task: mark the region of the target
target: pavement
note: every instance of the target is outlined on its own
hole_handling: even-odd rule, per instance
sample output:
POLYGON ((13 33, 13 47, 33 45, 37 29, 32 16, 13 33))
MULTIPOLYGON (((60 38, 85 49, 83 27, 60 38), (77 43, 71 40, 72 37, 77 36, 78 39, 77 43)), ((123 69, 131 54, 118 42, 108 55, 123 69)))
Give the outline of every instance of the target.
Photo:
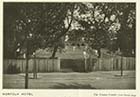
MULTIPOLYGON (((81 72, 61 72, 43 73, 38 73, 37 76, 38 77, 37 79, 33 79, 33 75, 31 72, 29 75, 29 86, 28 84, 29 89, 135 89, 136 87, 136 82, 135 84, 136 79, 135 75, 135 71, 125 71, 123 72, 123 76, 120 76, 120 71, 96 71, 94 72, 87 72, 89 73, 81 72)), ((4 74, 3 77, 3 88, 6 89, 24 89, 25 81, 25 74, 23 73, 19 73, 21 74, 4 74)))

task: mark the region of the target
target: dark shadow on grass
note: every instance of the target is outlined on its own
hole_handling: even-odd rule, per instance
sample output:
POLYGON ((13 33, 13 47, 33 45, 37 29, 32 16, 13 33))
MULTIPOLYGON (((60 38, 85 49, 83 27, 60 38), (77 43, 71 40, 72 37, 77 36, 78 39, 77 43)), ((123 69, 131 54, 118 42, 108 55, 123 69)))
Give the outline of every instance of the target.
POLYGON ((70 84, 58 83, 58 84, 48 88, 55 89, 95 89, 97 88, 90 86, 92 85, 87 84, 83 84, 75 83, 70 84))

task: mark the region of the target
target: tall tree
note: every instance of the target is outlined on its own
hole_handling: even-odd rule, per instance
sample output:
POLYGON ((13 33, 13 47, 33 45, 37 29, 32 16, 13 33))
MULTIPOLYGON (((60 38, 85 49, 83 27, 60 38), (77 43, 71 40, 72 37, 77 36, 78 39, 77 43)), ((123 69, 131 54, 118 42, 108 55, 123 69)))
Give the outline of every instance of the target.
MULTIPOLYGON (((12 51, 10 52, 16 52, 16 47, 19 43, 22 48, 25 48, 25 41, 26 37, 28 37, 29 45, 30 45, 29 49, 29 53, 32 54, 35 50, 39 48, 52 47, 54 48, 54 53, 53 51, 52 57, 54 57, 57 50, 58 46, 62 46, 62 39, 61 39, 67 32, 70 28, 71 26, 73 13, 75 5, 74 3, 15 3, 11 4, 5 4, 5 22, 4 20, 5 25, 9 25, 10 26, 5 26, 5 42, 10 39, 10 38, 15 40, 14 45, 15 49, 12 51), (16 15, 15 19, 13 14, 9 12, 9 11, 15 7, 17 16, 16 15), (64 20, 67 18, 68 22, 66 27, 64 21, 64 20), (9 19, 8 14, 11 15, 12 18, 10 18, 9 19), (8 31, 7 32, 7 27, 10 30, 8 31), (25 36, 25 32, 28 35, 26 36, 25 36), (7 36, 9 35, 9 32, 11 36, 7 36), (9 21, 12 21, 11 24, 9 21), (8 21, 7 20, 8 17, 8 21)), ((9 51, 8 50, 6 46, 8 45, 5 45, 5 52, 9 51)), ((12 42, 13 42, 13 40, 9 41, 12 42)))
POLYGON ((79 36, 84 35, 81 37, 84 37, 88 45, 93 48, 98 50, 99 58, 100 56, 100 49, 105 47, 111 49, 109 50, 114 51, 118 49, 119 48, 122 50, 120 51, 126 54, 131 53, 132 53, 132 49, 135 50, 134 47, 135 49, 135 3, 94 3, 81 3, 78 9, 79 10, 77 14, 74 17, 78 24, 75 24, 79 26, 75 29, 79 29, 83 31, 80 32, 84 32, 79 36))
MULTIPOLYGON (((11 42, 12 40, 14 49, 11 52, 15 53, 17 50, 17 48, 19 53, 19 47, 21 50, 21 48, 25 49, 26 57, 26 67, 25 84, 25 88, 28 88, 28 62, 29 58, 38 48, 42 48, 49 47, 50 45, 54 47, 54 51, 52 55, 52 57, 54 57, 58 47, 58 45, 60 45, 61 40, 60 42, 61 37, 65 35, 71 26, 73 13, 74 8, 74 4, 68 3, 23 3, 14 3, 10 4, 6 4, 4 5, 5 7, 4 11, 5 13, 4 15, 6 16, 4 20, 4 33, 5 31, 4 38, 4 47, 5 51, 8 51, 7 45, 9 45, 9 41, 7 42, 6 40, 12 39, 10 40, 11 42), (14 16, 11 17, 13 18, 8 17, 7 14, 8 13, 9 15, 14 15, 10 12, 11 7, 13 10, 13 8, 16 9, 16 18, 14 18, 14 16), (68 14, 69 18, 68 26, 66 28, 64 22, 64 21, 68 14), (10 30, 6 30, 7 24, 10 30), (12 20, 12 23, 8 22, 12 20), (7 35, 10 33, 11 36, 7 35), (7 16, 8 18, 8 20, 7 22, 7 16)), ((7 57, 7 53, 4 53, 5 57, 7 57)))

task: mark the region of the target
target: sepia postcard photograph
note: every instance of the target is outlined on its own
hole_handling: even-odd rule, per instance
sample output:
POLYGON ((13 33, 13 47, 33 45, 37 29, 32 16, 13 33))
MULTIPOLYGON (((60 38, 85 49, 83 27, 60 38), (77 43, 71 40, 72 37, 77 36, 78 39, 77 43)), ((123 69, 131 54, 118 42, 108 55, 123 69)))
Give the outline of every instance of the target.
MULTIPOLYGON (((1 89, 6 91, 1 95, 4 97, 14 97, 21 96, 26 97, 33 96, 38 97, 31 92, 32 91, 37 91, 41 90, 46 91, 69 91, 73 90, 77 91, 75 96, 60 96, 58 95, 54 97, 109 97, 137 97, 136 90, 138 93, 137 87, 138 63, 137 65, 138 56, 137 23, 137 2, 127 1, 129 2, 98 2, 84 1, 72 2, 68 1, 68 2, 59 1, 51 2, 40 1, 36 2, 34 1, 30 2, 10 1, 4 1, 1 3, 2 7, 2 19, 1 23, 2 33, 2 40, 1 65, 2 74, 1 81, 1 89), (96 90, 100 91, 109 90, 114 91, 121 91, 121 94, 117 95, 113 94, 108 94, 110 92, 103 92, 107 94, 96 93, 98 92, 91 92, 96 90), (86 91, 91 90, 90 96, 79 96, 78 91, 86 91), (15 92, 5 92, 12 90, 22 92, 22 90, 26 91, 27 95, 24 95, 25 92, 21 93, 15 92), (124 94, 123 90, 126 91, 132 91, 124 94)), ((53 97, 55 96, 44 95, 44 96, 53 97)))

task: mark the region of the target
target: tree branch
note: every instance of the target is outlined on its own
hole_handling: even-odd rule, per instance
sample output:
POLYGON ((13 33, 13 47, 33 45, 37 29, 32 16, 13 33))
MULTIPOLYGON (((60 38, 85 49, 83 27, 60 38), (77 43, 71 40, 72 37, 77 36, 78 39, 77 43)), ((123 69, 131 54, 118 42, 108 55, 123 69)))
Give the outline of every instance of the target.
POLYGON ((73 18, 74 8, 71 14, 71 20, 69 24, 68 23, 68 28, 65 30, 59 35, 54 39, 49 41, 46 43, 47 45, 51 43, 53 43, 57 41, 68 32, 71 26, 73 19, 73 18))

